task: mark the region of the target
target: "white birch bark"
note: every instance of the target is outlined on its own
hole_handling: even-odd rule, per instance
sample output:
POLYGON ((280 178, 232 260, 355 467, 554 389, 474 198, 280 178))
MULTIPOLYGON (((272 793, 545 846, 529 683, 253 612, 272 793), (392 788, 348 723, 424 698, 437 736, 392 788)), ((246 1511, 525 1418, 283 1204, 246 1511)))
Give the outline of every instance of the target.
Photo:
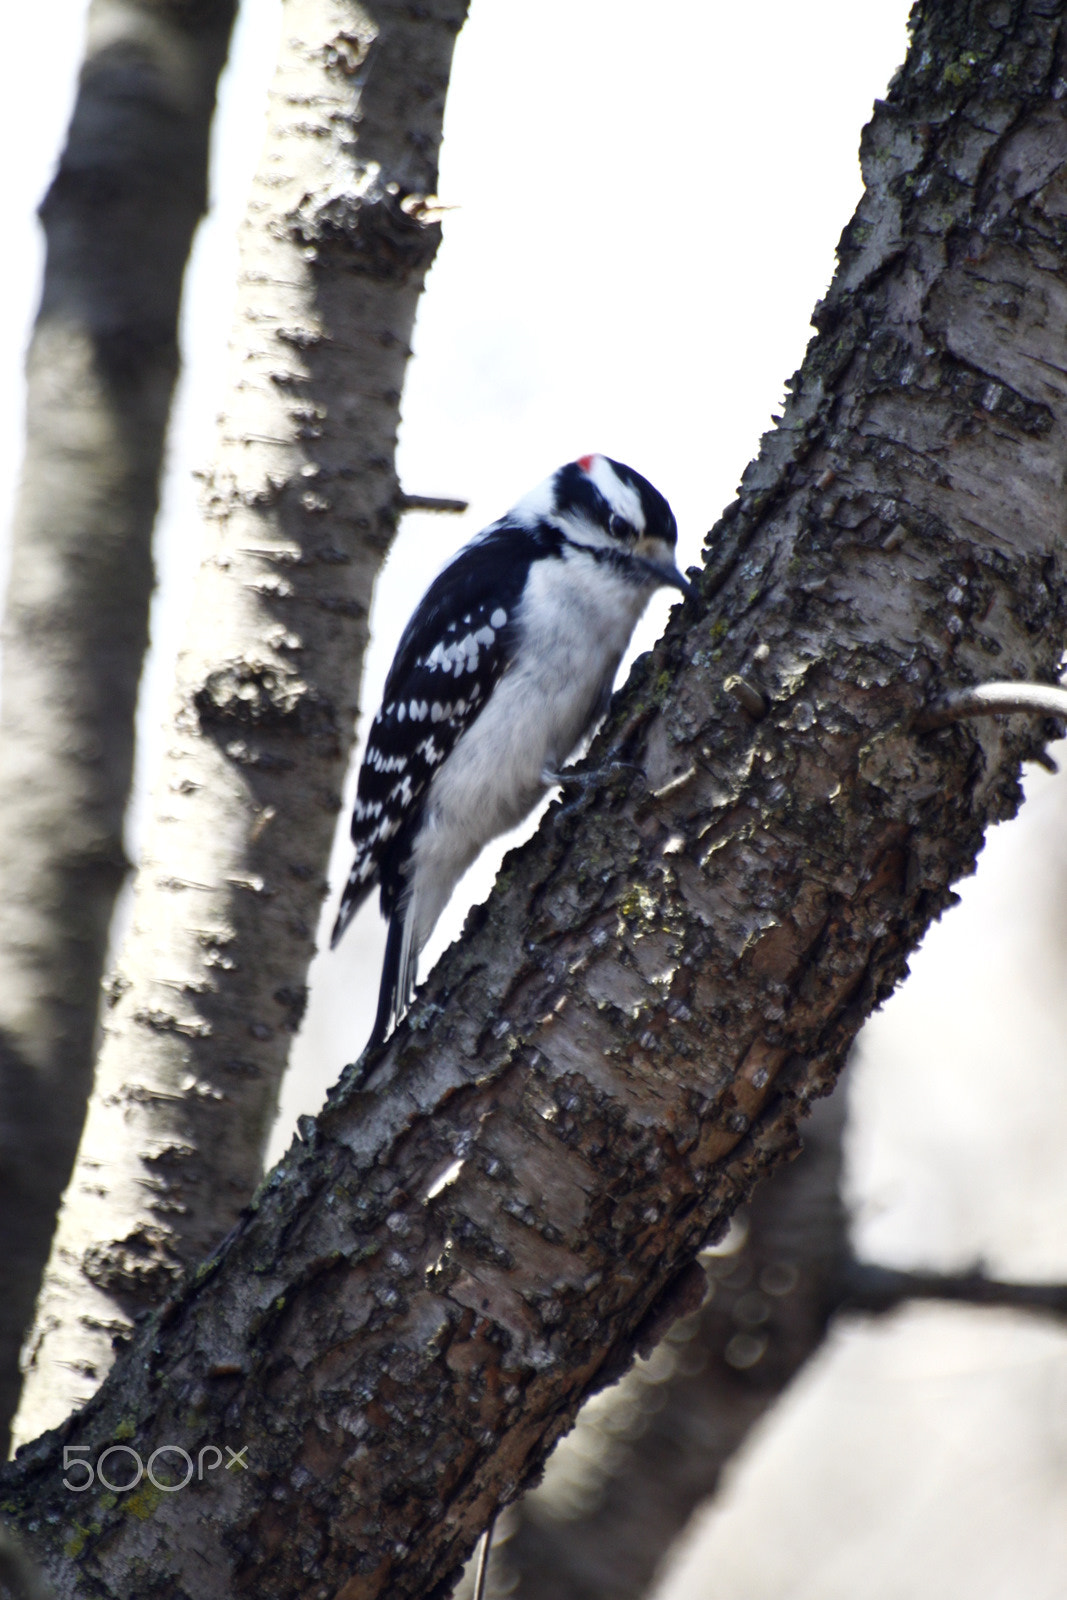
POLYGON ((4 676, 0 726, 0 1239, 0 1435, 5 1436, 18 1396, 18 1354, 45 1266, 57 1209, 74 1160, 89 1094, 103 970, 115 897, 126 872, 122 828, 132 775, 135 708, 153 583, 151 540, 168 415, 178 366, 177 325, 184 269, 195 228, 205 208, 208 148, 217 81, 226 56, 235 0, 208 0, 194 8, 163 8, 149 0, 93 0, 75 108, 57 173, 40 208, 47 248, 41 303, 28 356, 26 444, 12 527, 12 566, 4 622, 4 676))
POLYGON ((171 731, 137 882, 131 928, 111 988, 92 1106, 40 1301, 16 1433, 29 1438, 88 1398, 110 1365, 112 1337, 232 1226, 255 1186, 291 1039, 302 1013, 306 973, 352 735, 370 592, 399 511, 393 460, 400 391, 417 301, 440 231, 428 213, 453 43, 465 10, 462 0, 442 0, 418 10, 386 0, 365 8, 348 0, 287 0, 266 142, 244 226, 231 377, 215 463, 205 487, 206 546, 173 697, 171 731))

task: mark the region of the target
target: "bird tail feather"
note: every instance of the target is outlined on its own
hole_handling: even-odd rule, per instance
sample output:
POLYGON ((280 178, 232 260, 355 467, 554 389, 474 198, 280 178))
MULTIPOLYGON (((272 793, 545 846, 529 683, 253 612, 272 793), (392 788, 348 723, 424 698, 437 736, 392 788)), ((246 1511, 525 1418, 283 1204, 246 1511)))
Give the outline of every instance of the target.
POLYGON ((373 888, 376 881, 374 877, 364 880, 358 878, 355 866, 345 886, 337 915, 330 939, 330 950, 336 949, 347 928, 373 888))
POLYGON ((414 994, 419 952, 414 941, 417 918, 413 898, 408 897, 390 914, 376 1017, 367 1048, 373 1048, 382 1043, 393 1025, 398 1022, 410 1005, 414 994))
POLYGON ((398 984, 404 928, 404 912, 395 910, 389 919, 386 945, 381 978, 377 1011, 373 1027, 366 1049, 373 1049, 383 1043, 398 1014, 398 984))

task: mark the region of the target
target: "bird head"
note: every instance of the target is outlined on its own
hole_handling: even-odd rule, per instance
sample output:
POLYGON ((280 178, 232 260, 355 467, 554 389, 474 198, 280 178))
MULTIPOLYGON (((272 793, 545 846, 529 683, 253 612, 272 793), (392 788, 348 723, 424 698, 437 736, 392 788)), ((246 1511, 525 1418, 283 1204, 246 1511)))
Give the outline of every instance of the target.
POLYGON ((598 549, 616 550, 636 576, 653 586, 670 585, 691 596, 693 588, 676 566, 677 523, 666 499, 650 482, 633 469, 601 454, 590 454, 560 468, 550 481, 553 520, 565 521, 570 540, 598 549))

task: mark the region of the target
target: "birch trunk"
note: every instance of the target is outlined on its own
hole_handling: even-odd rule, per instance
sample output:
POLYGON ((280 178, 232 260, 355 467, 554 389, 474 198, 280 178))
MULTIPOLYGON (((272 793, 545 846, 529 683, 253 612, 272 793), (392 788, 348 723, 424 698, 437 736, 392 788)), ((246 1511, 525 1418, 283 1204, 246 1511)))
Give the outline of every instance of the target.
POLYGON ((153 581, 151 541, 166 424, 178 366, 177 321, 185 261, 205 204, 208 142, 218 77, 225 59, 235 0, 218 0, 182 11, 139 1, 95 0, 89 11, 87 49, 66 147, 40 213, 48 242, 42 298, 27 362, 27 440, 12 532, 12 566, 5 618, 0 752, 0 1235, 4 1241, 3 1292, 0 1297, 0 1454, 17 1399, 19 1349, 40 1283, 59 1200, 70 1175, 88 1099, 102 975, 112 910, 124 874, 123 823, 131 779, 135 706, 153 581))
POLYGON ((371 589, 399 513, 394 454, 400 392, 418 297, 440 233, 424 202, 434 189, 445 90, 464 0, 442 0, 414 9, 397 0, 287 0, 266 144, 244 227, 231 383, 205 499, 210 531, 173 698, 173 724, 136 887, 131 927, 111 987, 92 1106, 41 1297, 16 1435, 31 1436, 87 1399, 111 1364, 111 1339, 226 1233, 255 1188, 290 1042, 302 1016, 306 975, 352 737, 371 589))
POLYGON ((201 1599, 444 1595, 491 1513, 527 1487, 588 1394, 619 1376, 702 1291, 694 1256, 758 1179, 795 1149, 798 1119, 834 1081, 861 1020, 905 973, 907 955, 973 863, 987 824, 1017 807, 1019 758, 1042 749, 1041 729, 1023 718, 920 734, 913 719, 940 688, 997 677, 1049 679, 1058 668, 1067 611, 1062 482, 1067 464, 1067 135, 1063 3, 935 0, 917 8, 910 60, 863 139, 867 189, 783 420, 710 537, 702 600, 677 609, 662 643, 635 671, 599 744, 642 766, 564 817, 553 810, 362 1080, 350 1071, 224 1246, 136 1336, 133 1347, 89 1406, 4 1471, 5 1503, 63 1595, 195 1592, 201 1599), (219 1468, 182 1491, 86 1492, 73 1512, 62 1451, 82 1450, 91 1466, 114 1440, 138 1451, 219 1449, 219 1468))

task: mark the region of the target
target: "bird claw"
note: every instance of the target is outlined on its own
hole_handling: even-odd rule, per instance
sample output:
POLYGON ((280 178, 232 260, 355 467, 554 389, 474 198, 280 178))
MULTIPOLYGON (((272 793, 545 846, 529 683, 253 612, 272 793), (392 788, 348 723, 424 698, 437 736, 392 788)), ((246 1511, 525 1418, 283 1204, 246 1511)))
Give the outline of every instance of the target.
POLYGON ((621 772, 633 772, 640 773, 644 770, 635 763, 613 760, 604 766, 586 770, 568 769, 562 772, 543 772, 542 777, 547 786, 557 785, 564 789, 576 790, 574 797, 562 805, 558 814, 561 819, 568 816, 578 809, 586 795, 595 787, 608 781, 621 772))
POLYGON ((582 770, 575 768, 557 772, 545 770, 542 774, 542 780, 548 786, 572 787, 581 790, 587 790, 607 781, 620 772, 641 772, 642 768, 634 763, 617 760, 612 760, 607 765, 595 768, 582 770))

